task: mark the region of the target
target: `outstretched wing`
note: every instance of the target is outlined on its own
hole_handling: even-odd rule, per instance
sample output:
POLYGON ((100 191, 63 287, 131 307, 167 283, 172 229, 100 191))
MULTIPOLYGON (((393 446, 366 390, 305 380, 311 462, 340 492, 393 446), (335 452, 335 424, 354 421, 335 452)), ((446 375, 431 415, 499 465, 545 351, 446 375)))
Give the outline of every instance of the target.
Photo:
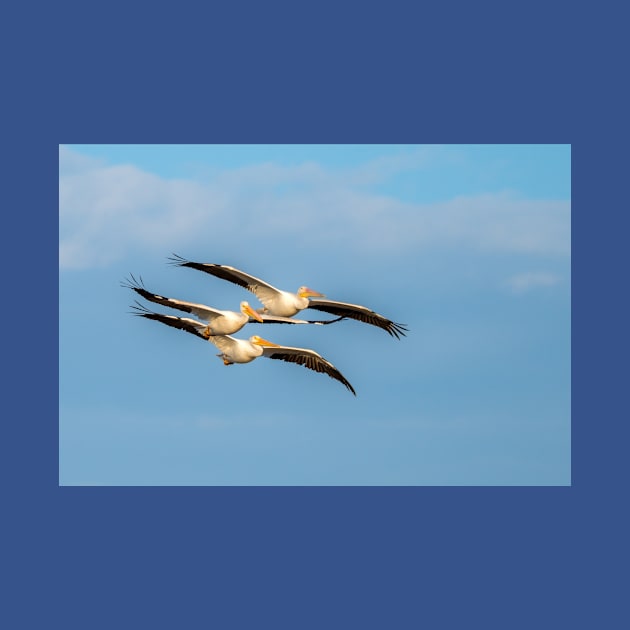
POLYGON ((212 263, 201 263, 189 261, 180 256, 174 254, 168 259, 170 263, 176 266, 193 268, 238 285, 255 294, 258 298, 264 304, 266 300, 272 299, 282 292, 280 290, 267 283, 262 280, 230 266, 221 265, 212 263))
MULTIPOLYGON (((343 319, 343 317, 338 317, 334 319, 326 320, 304 320, 285 317, 262 314, 261 315, 264 324, 278 323, 279 324, 306 324, 325 325, 337 322, 343 319)), ((249 323, 262 323, 250 317, 249 323)))
POLYGON ((185 331, 198 337, 205 341, 208 339, 200 332, 206 329, 206 325, 190 318, 182 318, 170 315, 166 315, 153 312, 136 302, 136 306, 130 306, 134 310, 132 314, 157 321, 169 326, 185 331))
POLYGON ((339 381, 350 391, 356 396, 356 392, 350 383, 336 367, 316 352, 312 350, 308 349, 280 346, 268 347, 270 346, 263 346, 263 356, 272 359, 276 359, 296 363, 314 371, 327 374, 330 377, 339 381))
POLYGON ((392 336, 400 340, 400 336, 406 336, 407 329, 405 325, 399 324, 392 321, 364 306, 346 303, 325 299, 309 299, 309 308, 322 311, 345 318, 355 319, 383 329, 392 336))
POLYGON ((140 295, 148 301, 182 311, 190 313, 206 321, 210 321, 223 314, 220 310, 201 304, 192 303, 185 301, 163 296, 149 292, 144 286, 140 277, 140 281, 136 280, 132 273, 129 278, 120 284, 121 286, 131 289, 140 295))

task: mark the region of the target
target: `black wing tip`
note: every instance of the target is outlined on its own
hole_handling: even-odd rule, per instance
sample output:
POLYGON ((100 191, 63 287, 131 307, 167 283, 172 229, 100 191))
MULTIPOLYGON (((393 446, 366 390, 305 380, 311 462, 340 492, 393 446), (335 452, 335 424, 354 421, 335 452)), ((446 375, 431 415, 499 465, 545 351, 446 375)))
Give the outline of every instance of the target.
POLYGON ((177 254, 173 253, 171 256, 167 257, 167 264, 177 267, 187 267, 203 271, 207 273, 212 273, 207 269, 212 268, 220 268, 224 266, 215 263, 195 262, 189 260, 177 254))
POLYGON ((183 330, 192 334, 200 338, 205 341, 207 341, 207 337, 198 332, 195 328, 182 320, 182 318, 172 315, 158 313, 149 309, 136 300, 134 305, 129 306, 133 310, 128 312, 134 315, 157 321, 169 326, 183 330))
POLYGON ((128 312, 134 315, 145 317, 152 319, 162 319, 167 318, 182 319, 175 316, 156 312, 148 308, 143 304, 136 300, 134 300, 134 304, 129 307, 134 310, 128 312))
POLYGON ((393 322, 389 322, 385 329, 390 335, 398 339, 401 339, 401 337, 406 337, 406 333, 410 331, 408 329, 405 325, 393 322))
POLYGON ((348 390, 356 397, 357 395, 355 390, 351 384, 341 373, 337 368, 334 368, 335 372, 327 372, 330 377, 342 383, 346 388, 348 390))
POLYGON ((141 276, 140 275, 138 280, 130 273, 130 278, 126 278, 124 282, 121 282, 121 286, 132 290, 136 292, 136 293, 149 301, 161 303, 162 296, 154 294, 147 290, 145 286, 141 276))
POLYGON ((342 383, 355 397, 357 396, 356 392, 351 384, 341 372, 331 363, 324 359, 324 361, 328 364, 329 368, 328 370, 324 369, 324 372, 328 374, 328 376, 342 383))
POLYGON ((330 376, 339 381, 356 397, 357 395, 355 390, 351 384, 341 372, 337 368, 333 366, 334 372, 328 372, 329 376, 330 376))
POLYGON ((171 256, 167 257, 168 264, 170 264, 174 266, 184 266, 191 261, 189 261, 178 254, 172 253, 171 256))
POLYGON ((144 283, 142 277, 143 276, 138 276, 138 280, 132 273, 129 273, 129 276, 120 282, 120 286, 124 288, 128 288, 134 290, 141 289, 145 289, 144 283))
POLYGON ((128 312, 133 315, 145 317, 153 315, 159 315, 152 311, 142 304, 136 300, 134 300, 134 304, 129 306, 132 310, 128 312))

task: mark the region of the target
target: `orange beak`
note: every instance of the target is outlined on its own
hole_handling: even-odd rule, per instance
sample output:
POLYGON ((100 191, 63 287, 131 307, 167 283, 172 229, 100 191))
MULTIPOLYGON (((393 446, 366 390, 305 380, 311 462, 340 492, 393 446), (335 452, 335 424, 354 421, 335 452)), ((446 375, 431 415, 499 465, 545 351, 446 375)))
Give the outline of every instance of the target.
POLYGON ((252 342, 258 345, 268 347, 280 347, 279 345, 274 343, 258 337, 256 341, 252 342))
POLYGON ((305 287, 305 289, 299 293, 299 297, 325 297, 325 295, 319 292, 313 290, 307 287, 305 287))
POLYGON ((263 322, 261 315, 250 306, 248 305, 243 308, 244 313, 261 323, 263 322))

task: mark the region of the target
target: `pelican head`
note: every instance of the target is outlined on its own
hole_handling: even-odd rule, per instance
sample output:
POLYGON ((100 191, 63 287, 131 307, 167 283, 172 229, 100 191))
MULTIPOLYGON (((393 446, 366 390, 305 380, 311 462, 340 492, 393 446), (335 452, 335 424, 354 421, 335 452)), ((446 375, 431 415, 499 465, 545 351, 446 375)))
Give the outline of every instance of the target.
POLYGON ((325 295, 309 288, 305 286, 301 286, 297 291, 297 295, 302 298, 315 297, 325 297, 325 295))
POLYGON ((249 341, 254 344, 265 347, 279 347, 279 345, 272 342, 266 340, 257 335, 256 335, 249 337, 249 341))
POLYGON ((253 318, 262 324, 263 320, 259 313, 254 310, 247 301, 241 301, 240 306, 241 312, 246 315, 253 318))

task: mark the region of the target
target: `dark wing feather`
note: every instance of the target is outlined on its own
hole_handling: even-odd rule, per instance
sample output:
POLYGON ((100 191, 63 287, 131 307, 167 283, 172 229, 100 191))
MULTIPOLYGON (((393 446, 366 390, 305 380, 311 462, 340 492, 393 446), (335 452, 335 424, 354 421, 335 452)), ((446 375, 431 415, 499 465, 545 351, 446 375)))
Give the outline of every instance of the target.
POLYGON ((407 329, 405 325, 399 324, 392 321, 363 306, 334 301, 325 299, 309 299, 309 308, 326 312, 345 318, 351 318, 383 329, 392 336, 400 340, 400 336, 406 336, 407 329))
POLYGON ((344 386, 356 396, 356 392, 350 383, 336 367, 318 354, 313 351, 305 349, 285 347, 263 347, 263 356, 273 359, 296 363, 314 371, 327 374, 330 377, 341 382, 344 386))
POLYGON ((193 303, 163 296, 149 292, 144 286, 141 277, 139 281, 130 273, 130 278, 121 283, 121 286, 131 289, 147 300, 167 307, 186 312, 191 313, 203 319, 211 319, 221 314, 220 311, 206 305, 193 303))
POLYGON ((131 273, 130 278, 121 283, 121 286, 131 289, 147 300, 161 305, 191 313, 193 311, 187 303, 181 303, 173 302, 170 298, 149 292, 144 286, 141 277, 139 282, 131 273))
POLYGON ((202 335, 199 331, 207 328, 204 324, 188 318, 182 318, 174 316, 161 314, 150 311, 138 303, 136 306, 130 306, 134 310, 132 314, 157 321, 169 326, 185 331, 207 341, 207 338, 202 335))
MULTIPOLYGON (((260 314, 263 320, 262 324, 282 324, 280 323, 289 324, 305 324, 326 325, 340 321, 344 317, 338 317, 334 319, 326 320, 304 320, 285 317, 260 314)), ((249 323, 255 323, 253 324, 262 323, 250 317, 249 323)))
POLYGON ((177 266, 193 268, 238 285, 254 293, 257 287, 265 287, 278 293, 278 289, 258 278, 232 267, 213 263, 201 263, 189 261, 174 253, 169 259, 170 264, 177 266))

